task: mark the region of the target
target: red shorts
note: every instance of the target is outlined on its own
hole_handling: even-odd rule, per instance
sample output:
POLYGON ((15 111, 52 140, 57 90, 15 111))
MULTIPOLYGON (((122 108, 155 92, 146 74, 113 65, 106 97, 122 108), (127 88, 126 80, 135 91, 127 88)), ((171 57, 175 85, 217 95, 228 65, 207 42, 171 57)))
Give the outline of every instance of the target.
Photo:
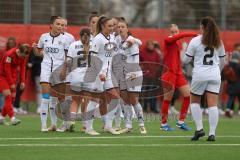
POLYGON ((6 78, 1 76, 0 77, 0 93, 5 90, 10 89, 10 87, 8 83, 6 78))
POLYGON ((184 73, 179 72, 181 73, 177 73, 169 72, 169 71, 165 73, 162 76, 162 80, 163 80, 173 85, 174 89, 175 89, 179 88, 188 84, 188 83, 184 75, 182 74, 184 73))

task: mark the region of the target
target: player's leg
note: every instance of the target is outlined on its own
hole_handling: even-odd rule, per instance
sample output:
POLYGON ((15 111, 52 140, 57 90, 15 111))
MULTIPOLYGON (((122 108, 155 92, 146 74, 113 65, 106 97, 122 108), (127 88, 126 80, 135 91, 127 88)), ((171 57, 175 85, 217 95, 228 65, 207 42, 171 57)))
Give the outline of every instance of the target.
POLYGON ((215 134, 219 118, 218 103, 218 99, 220 88, 221 83, 220 79, 219 81, 215 80, 217 81, 210 81, 207 87, 206 91, 207 99, 209 114, 208 113, 209 117, 209 136, 207 140, 210 141, 215 141, 215 134))
POLYGON ((48 83, 41 83, 42 92, 42 96, 40 108, 41 108, 40 114, 41 122, 41 130, 42 132, 46 132, 48 131, 47 127, 47 123, 48 109, 49 104, 50 100, 50 84, 48 83))
POLYGON ((51 125, 48 129, 48 131, 56 131, 57 127, 56 129, 57 124, 57 120, 56 109, 58 102, 58 98, 54 96, 50 96, 49 109, 50 117, 51 121, 51 125))
POLYGON ((144 126, 144 119, 143 110, 141 104, 139 102, 139 93, 133 92, 128 92, 130 104, 132 105, 137 116, 138 121, 140 129, 140 133, 142 134, 146 134, 147 132, 144 126))
POLYGON ((191 87, 191 102, 190 106, 192 117, 195 123, 196 130, 194 135, 191 139, 192 141, 196 141, 200 139, 198 138, 205 136, 205 133, 203 129, 202 115, 202 111, 200 106, 201 100, 201 98, 204 93, 207 86, 207 82, 204 82, 192 80, 191 87))
POLYGON ((190 103, 190 88, 187 81, 184 76, 183 74, 178 74, 177 79, 177 87, 180 93, 183 97, 183 100, 180 112, 179 118, 176 126, 181 129, 187 131, 191 130, 192 129, 188 127, 185 122, 184 122, 187 115, 188 110, 190 103))
MULTIPOLYGON (((161 125, 160 129, 166 131, 171 131, 175 129, 171 127, 170 127, 167 122, 168 118, 168 112, 169 106, 171 102, 174 92, 174 90, 169 92, 165 94, 164 95, 164 96, 161 109, 161 125)), ((163 73, 162 80, 167 82, 171 84, 175 90, 176 81, 176 77, 175 74, 171 73, 172 72, 168 72, 164 74, 163 73)))
POLYGON ((112 134, 120 134, 120 133, 114 130, 112 126, 113 119, 114 119, 117 108, 117 106, 120 100, 120 97, 119 92, 120 92, 118 88, 111 88, 106 91, 106 101, 108 105, 107 121, 106 122, 104 129, 104 131, 108 132, 112 134))
POLYGON ((127 91, 128 90, 123 90, 119 93, 121 93, 122 102, 120 102, 122 106, 122 109, 124 117, 125 124, 125 128, 122 129, 118 132, 123 133, 127 133, 131 132, 133 127, 132 124, 133 113, 132 106, 130 103, 129 97, 127 91))

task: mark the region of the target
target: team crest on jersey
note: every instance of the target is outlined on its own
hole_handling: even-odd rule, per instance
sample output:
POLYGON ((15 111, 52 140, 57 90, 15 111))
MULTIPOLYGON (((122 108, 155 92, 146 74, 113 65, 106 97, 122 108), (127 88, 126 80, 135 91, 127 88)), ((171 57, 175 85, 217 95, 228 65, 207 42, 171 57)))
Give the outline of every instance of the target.
POLYGON ((115 44, 116 43, 110 42, 106 44, 105 43, 104 50, 110 52, 114 50, 115 52, 117 49, 117 45, 115 44))
POLYGON ((6 60, 7 63, 11 63, 11 59, 12 61, 11 57, 7 57, 6 60))
POLYGON ((129 48, 129 42, 125 41, 125 42, 121 44, 121 48, 124 50, 129 48))

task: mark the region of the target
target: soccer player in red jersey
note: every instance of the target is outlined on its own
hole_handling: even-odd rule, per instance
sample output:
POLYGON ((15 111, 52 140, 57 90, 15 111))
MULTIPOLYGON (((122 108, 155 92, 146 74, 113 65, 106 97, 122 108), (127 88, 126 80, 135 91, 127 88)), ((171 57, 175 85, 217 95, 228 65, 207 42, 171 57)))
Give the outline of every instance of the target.
MULTIPOLYGON (((191 130, 184 122, 190 102, 190 91, 189 86, 182 72, 181 62, 180 55, 180 51, 181 47, 179 42, 177 41, 179 40, 186 37, 194 37, 198 35, 194 33, 180 33, 179 30, 178 26, 175 24, 171 24, 169 28, 170 36, 164 39, 164 55, 163 64, 167 66, 169 70, 165 73, 162 76, 162 80, 163 80, 173 85, 173 90, 178 89, 180 93, 184 98, 180 113, 180 116, 178 121, 176 125, 179 128, 185 130, 191 130)), ((160 129, 166 131, 171 131, 175 129, 169 126, 167 122, 169 105, 172 99, 174 91, 164 95, 164 98, 161 111, 162 120, 160 129)))
POLYGON ((23 89, 25 88, 25 70, 26 62, 25 58, 26 56, 29 52, 29 48, 27 44, 22 44, 17 47, 13 48, 6 52, 2 59, 0 63, 0 93, 4 94, 5 99, 4 106, 3 105, 2 115, 0 115, 0 124, 5 124, 5 118, 7 114, 10 118, 11 122, 12 125, 16 125, 20 123, 20 120, 19 120, 14 117, 14 113, 12 103, 14 99, 15 95, 16 84, 15 84, 17 80, 17 70, 19 67, 21 74, 21 81, 20 88, 23 89))

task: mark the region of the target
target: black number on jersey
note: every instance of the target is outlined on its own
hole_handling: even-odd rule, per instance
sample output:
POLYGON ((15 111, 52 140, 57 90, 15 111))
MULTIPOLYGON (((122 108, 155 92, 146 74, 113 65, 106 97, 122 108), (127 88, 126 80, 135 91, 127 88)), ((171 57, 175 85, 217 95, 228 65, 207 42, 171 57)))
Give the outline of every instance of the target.
POLYGON ((207 47, 203 50, 206 52, 207 52, 204 57, 203 61, 203 65, 213 65, 213 60, 211 59, 214 55, 214 48, 210 47, 207 47), (211 52, 208 52, 209 51, 211 52))
POLYGON ((87 57, 84 56, 84 52, 82 51, 78 51, 77 54, 79 57, 77 60, 77 66, 80 67, 86 67, 87 66, 86 57, 88 59, 88 67, 92 66, 90 65, 91 59, 90 52, 88 55, 88 57, 87 57))

